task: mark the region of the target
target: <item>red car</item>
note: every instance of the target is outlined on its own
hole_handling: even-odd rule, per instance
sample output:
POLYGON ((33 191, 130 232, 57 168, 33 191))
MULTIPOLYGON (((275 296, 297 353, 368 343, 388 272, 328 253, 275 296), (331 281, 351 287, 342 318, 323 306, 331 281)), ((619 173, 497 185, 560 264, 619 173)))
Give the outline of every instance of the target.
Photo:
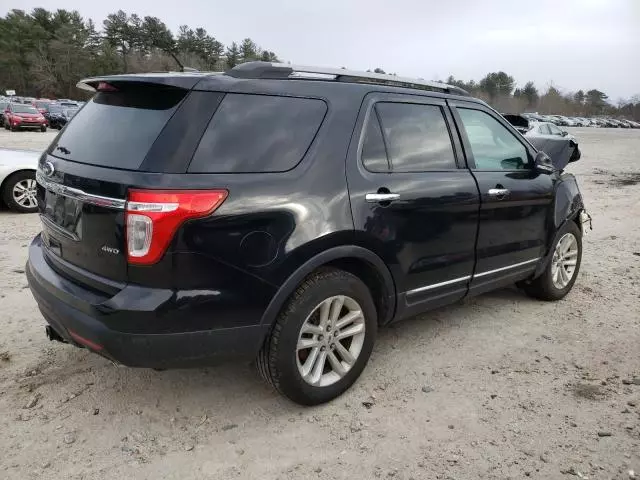
POLYGON ((30 105, 18 104, 9 104, 4 112, 5 122, 4 120, 5 129, 9 129, 12 131, 19 129, 38 129, 43 132, 46 132, 47 128, 47 121, 43 115, 34 107, 30 105))

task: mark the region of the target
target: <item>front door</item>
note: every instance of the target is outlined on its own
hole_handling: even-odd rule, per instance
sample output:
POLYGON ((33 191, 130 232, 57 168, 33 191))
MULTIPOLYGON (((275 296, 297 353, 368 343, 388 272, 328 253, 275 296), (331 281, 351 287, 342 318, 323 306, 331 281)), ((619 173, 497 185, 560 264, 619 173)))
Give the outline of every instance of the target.
POLYGON ((525 277, 534 270, 545 249, 549 236, 549 230, 553 224, 551 204, 553 200, 554 176, 538 173, 534 168, 535 150, 503 119, 491 109, 477 104, 457 101, 451 102, 453 114, 461 127, 460 131, 469 167, 477 181, 481 199, 480 218, 477 247, 477 260, 470 291, 477 294, 510 283, 525 277))
POLYGON ((478 222, 479 196, 474 178, 465 166, 460 143, 453 126, 453 120, 444 100, 436 97, 374 93, 365 97, 347 163, 348 183, 357 242, 376 252, 390 266, 398 295, 397 319, 463 298, 467 291, 475 260, 474 252, 478 222))

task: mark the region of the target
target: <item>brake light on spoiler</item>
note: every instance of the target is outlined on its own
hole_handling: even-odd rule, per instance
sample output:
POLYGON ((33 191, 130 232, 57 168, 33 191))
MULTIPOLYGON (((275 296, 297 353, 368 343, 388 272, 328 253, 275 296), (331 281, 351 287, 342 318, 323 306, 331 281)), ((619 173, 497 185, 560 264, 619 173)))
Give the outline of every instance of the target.
POLYGON ((125 215, 126 225, 127 255, 129 264, 148 265, 158 262, 165 252, 179 227, 188 220, 204 217, 214 212, 225 200, 228 194, 227 190, 216 190, 164 191, 131 189, 128 193, 125 215))

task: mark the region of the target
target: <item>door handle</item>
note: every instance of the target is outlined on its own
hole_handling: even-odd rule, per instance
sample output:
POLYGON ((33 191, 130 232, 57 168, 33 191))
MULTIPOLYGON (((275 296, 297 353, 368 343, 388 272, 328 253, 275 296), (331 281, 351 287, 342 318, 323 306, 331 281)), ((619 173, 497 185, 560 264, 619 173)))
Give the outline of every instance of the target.
POLYGON ((395 193, 367 193, 365 197, 366 202, 370 203, 389 202, 397 200, 400 198, 400 195, 395 193))
POLYGON ((494 197, 498 199, 502 199, 509 195, 510 194, 510 190, 502 188, 493 188, 488 190, 488 195, 494 197))

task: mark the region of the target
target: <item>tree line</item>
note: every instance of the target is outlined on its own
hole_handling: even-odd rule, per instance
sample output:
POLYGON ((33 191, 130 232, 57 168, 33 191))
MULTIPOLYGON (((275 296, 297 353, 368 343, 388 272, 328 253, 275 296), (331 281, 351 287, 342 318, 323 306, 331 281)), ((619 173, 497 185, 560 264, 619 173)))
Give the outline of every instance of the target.
POLYGON ((78 11, 59 9, 54 12, 40 7, 29 13, 15 9, 0 19, 0 90, 13 89, 18 95, 40 97, 77 98, 82 94, 75 86, 80 78, 106 74, 177 70, 183 65, 200 70, 224 70, 240 63, 254 60, 279 61, 276 53, 261 48, 250 38, 225 46, 203 28, 192 28, 183 24, 175 35, 159 18, 127 13, 121 10, 108 15, 102 23, 102 28, 98 28, 92 19, 84 19, 78 11))
MULTIPOLYGON (((206 71, 226 70, 240 63, 256 60, 279 61, 275 52, 260 48, 250 37, 226 46, 203 28, 192 28, 183 24, 175 34, 158 17, 142 16, 120 10, 107 16, 99 29, 92 19, 84 19, 78 11, 59 9, 54 12, 40 7, 29 13, 19 10, 12 10, 0 19, 0 90, 13 89, 21 96, 77 98, 83 94, 74 86, 81 78, 106 74, 177 70, 183 65, 206 71)), ((512 76, 502 71, 489 73, 478 81, 465 81, 449 76, 444 82, 463 88, 475 96, 483 99, 502 112, 517 113, 528 111, 576 116, 610 115, 640 120, 640 95, 612 106, 604 92, 594 89, 566 93, 551 84, 543 93, 530 81, 519 87, 512 76)), ((375 68, 374 73, 385 73, 382 68, 375 68)))
MULTIPOLYGON (((472 96, 481 98, 498 110, 505 113, 537 112, 543 114, 558 114, 572 116, 607 116, 622 117, 640 121, 640 95, 636 95, 628 100, 621 100, 615 105, 611 104, 607 95, 598 89, 582 90, 575 92, 562 92, 554 85, 548 86, 544 92, 539 91, 533 82, 527 82, 521 87, 517 86, 515 79, 503 71, 487 73, 479 82, 474 80, 466 81, 458 79, 451 75, 443 81, 448 84, 459 87, 469 92, 472 96)), ((372 71, 378 73, 386 73, 379 67, 372 71)))

